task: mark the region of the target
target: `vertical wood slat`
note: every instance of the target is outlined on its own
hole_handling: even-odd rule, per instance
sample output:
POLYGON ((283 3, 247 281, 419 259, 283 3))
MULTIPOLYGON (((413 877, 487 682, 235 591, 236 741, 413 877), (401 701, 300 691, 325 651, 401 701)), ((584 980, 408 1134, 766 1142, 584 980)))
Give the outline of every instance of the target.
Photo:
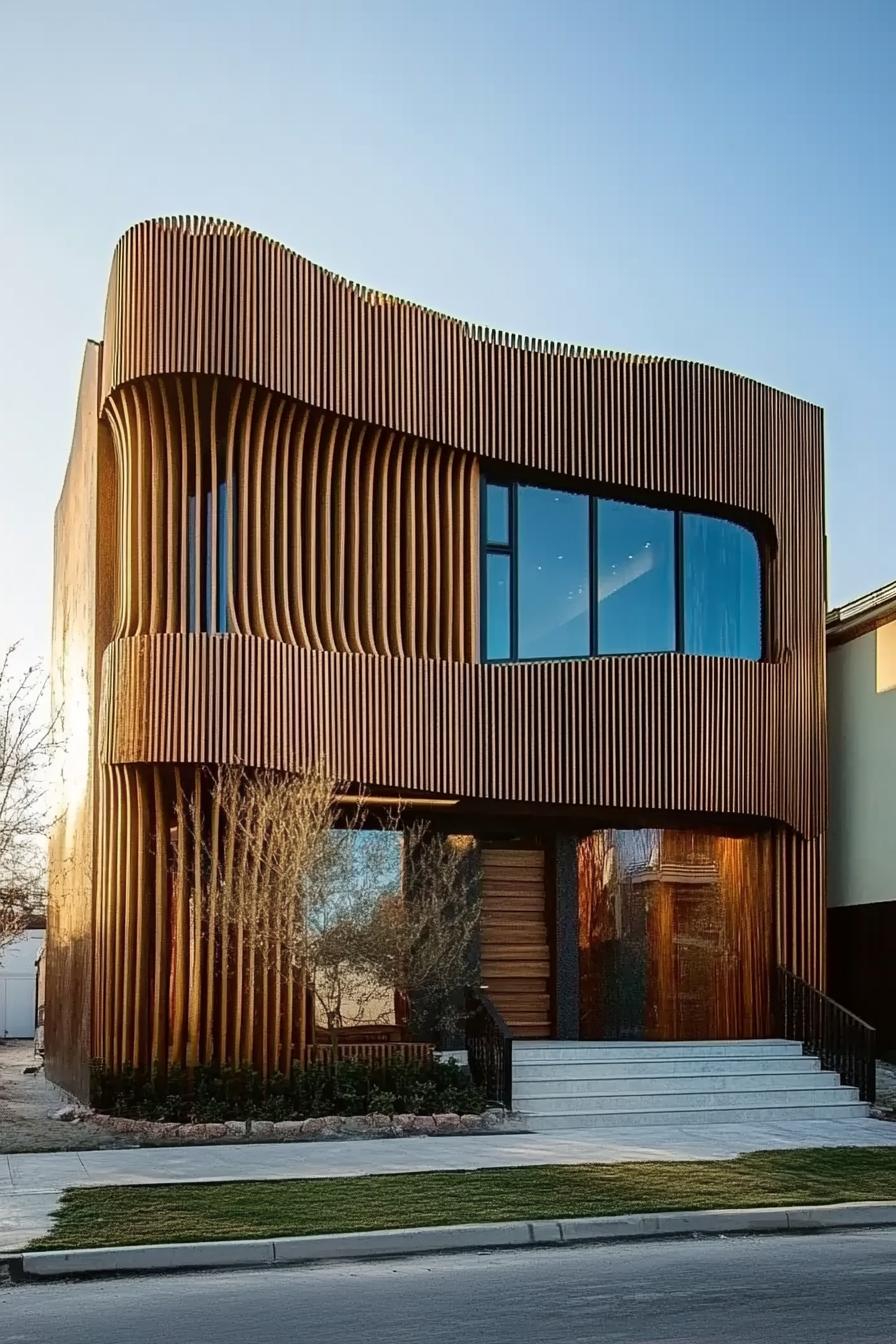
MULTIPOLYGON (((107 650, 103 703, 96 935, 95 1041, 119 1064, 128 1052, 183 1062, 188 1049, 237 1059, 261 1041, 250 1020, 259 1002, 268 1059, 285 1049, 272 1024, 277 989, 255 1000, 196 1004, 215 979, 241 984, 246 970, 239 932, 199 955, 183 877, 168 891, 159 853, 167 850, 174 795, 193 786, 193 766, 228 759, 295 769, 327 750, 342 776, 375 785, 525 803, 688 811, 787 824, 776 838, 778 947, 783 961, 817 984, 824 973, 823 897, 825 789, 821 415, 816 409, 744 378, 696 365, 528 341, 459 323, 344 282, 247 230, 206 221, 169 220, 136 227, 115 254, 106 314, 102 403, 117 455, 120 530, 118 641, 107 650), (477 666, 478 471, 481 459, 607 487, 679 497, 719 512, 766 519, 774 578, 769 620, 771 662, 757 665, 668 656, 510 667, 477 666), (189 635, 187 498, 195 494, 196 556, 218 547, 217 498, 207 518, 202 499, 220 469, 234 490, 227 521, 228 637, 189 635), (151 985, 148 1048, 135 997, 151 985), (156 922, 171 899, 170 943, 156 922), (155 828, 156 859, 138 839, 155 828)), ((291 1008, 297 1039, 306 1040, 302 993, 291 1008)), ((197 613, 205 603, 198 562, 191 593, 197 613)), ((183 874, 182 834, 173 826, 183 874)))
POLYGON ((120 636, 191 631, 218 632, 219 563, 223 553, 229 630, 332 651, 475 659, 477 631, 475 609, 478 533, 464 524, 477 510, 478 466, 473 458, 417 440, 393 454, 393 436, 371 433, 347 420, 307 409, 300 415, 296 404, 216 379, 162 377, 129 385, 112 396, 107 410, 124 491, 119 563, 120 636), (227 485, 226 517, 222 517, 218 485, 227 485))
MULTIPOLYGON (((779 553, 769 642, 776 655, 791 659, 790 722, 808 725, 779 756, 803 811, 822 815, 825 776, 821 652, 823 605, 821 414, 817 409, 737 375, 679 361, 621 355, 511 336, 453 321, 339 279, 247 229, 214 221, 179 218, 141 224, 124 237, 113 262, 106 325, 102 396, 146 376, 178 372, 242 378, 315 407, 493 459, 626 488, 665 492, 767 518, 779 553), (227 277, 228 289, 195 281, 207 271, 209 256, 227 277), (224 325, 229 333, 228 358, 222 370, 215 333, 224 325)), ((125 500, 133 496, 133 473, 127 464, 125 500)), ((421 607, 421 622, 435 614, 421 607)), ((416 578, 411 567, 405 591, 416 578)))
POLYGON ((287 770, 306 767, 325 755, 339 777, 389 789, 534 804, 559 803, 598 809, 648 809, 782 821, 809 838, 820 819, 789 786, 789 771, 774 768, 781 733, 774 710, 788 691, 784 668, 772 664, 675 654, 544 662, 509 666, 311 650, 253 636, 157 635, 118 641, 106 652, 107 705, 140 706, 149 703, 152 685, 179 682, 182 692, 152 716, 141 712, 133 720, 109 710, 102 737, 109 762, 225 763, 287 770), (218 711, 225 698, 238 709, 232 721, 218 711))

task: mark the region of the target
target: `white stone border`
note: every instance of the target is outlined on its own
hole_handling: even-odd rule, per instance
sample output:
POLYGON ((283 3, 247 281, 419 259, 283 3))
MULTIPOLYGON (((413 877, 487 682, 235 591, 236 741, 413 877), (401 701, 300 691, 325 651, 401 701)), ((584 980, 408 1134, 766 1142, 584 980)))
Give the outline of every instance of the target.
POLYGON ((93 1275, 294 1264, 505 1248, 560 1246, 609 1241, 707 1235, 798 1232, 896 1225, 896 1203, 872 1201, 824 1205, 627 1215, 611 1217, 489 1223, 271 1239, 162 1244, 63 1251, 27 1252, 6 1258, 13 1278, 37 1280, 93 1275))
POLYGON ((139 1139, 162 1141, 192 1141, 200 1143, 262 1141, 303 1141, 473 1134, 493 1132, 525 1132, 525 1128, 515 1113, 491 1107, 481 1114, 444 1113, 431 1115, 396 1114, 373 1114, 354 1116, 331 1116, 278 1122, 254 1119, 195 1124, 126 1118, 99 1112, 81 1112, 76 1118, 83 1118, 102 1128, 139 1139))

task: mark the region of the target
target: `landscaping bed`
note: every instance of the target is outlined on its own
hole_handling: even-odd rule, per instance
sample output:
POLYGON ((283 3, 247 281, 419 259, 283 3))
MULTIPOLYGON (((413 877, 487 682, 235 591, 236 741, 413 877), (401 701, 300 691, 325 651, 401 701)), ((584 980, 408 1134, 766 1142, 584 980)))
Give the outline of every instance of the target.
POLYGON ((127 1069, 115 1074, 95 1066, 91 1080, 97 1110, 85 1113, 93 1124, 139 1143, 285 1141, 472 1133, 521 1128, 515 1116, 487 1106, 485 1096, 456 1062, 395 1056, 369 1060, 332 1057, 265 1078, 251 1069, 223 1070, 198 1066, 189 1071, 171 1069, 161 1075, 127 1069))
POLYGON ((561 1165, 319 1179, 87 1188, 70 1189, 63 1197, 53 1231, 31 1244, 32 1250, 305 1235, 523 1219, 530 1220, 687 1210, 722 1209, 896 1199, 896 1151, 886 1148, 831 1148, 756 1152, 725 1161, 561 1165))
POLYGON ((480 1115, 488 1108, 485 1095, 454 1061, 396 1059, 372 1063, 351 1059, 309 1064, 265 1077, 251 1068, 221 1069, 198 1065, 191 1069, 169 1069, 164 1075, 126 1068, 116 1074, 95 1064, 91 1079, 91 1095, 95 1110, 112 1116, 177 1125, 204 1125, 251 1121, 274 1123, 304 1121, 328 1117, 399 1116, 432 1116, 437 1114, 480 1115))
POLYGON ((113 1134, 128 1136, 136 1143, 181 1143, 310 1141, 471 1134, 494 1132, 524 1132, 524 1126, 517 1116, 500 1108, 491 1108, 478 1113, 439 1112, 430 1114, 370 1112, 356 1115, 327 1115, 284 1121, 251 1118, 212 1122, 173 1122, 131 1118, 94 1112, 85 1112, 91 1124, 113 1134))

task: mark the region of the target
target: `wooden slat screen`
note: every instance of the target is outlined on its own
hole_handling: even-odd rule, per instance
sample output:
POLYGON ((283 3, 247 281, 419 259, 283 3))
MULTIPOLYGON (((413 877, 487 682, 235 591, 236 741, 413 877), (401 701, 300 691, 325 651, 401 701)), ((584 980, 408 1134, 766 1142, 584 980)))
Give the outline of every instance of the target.
MULTIPOLYGON (((96 654, 105 648, 99 721, 90 723, 102 770, 89 805, 99 853, 80 899, 93 944, 93 1042, 114 1062, 221 1054, 276 1063, 292 1050, 292 1027, 278 1025, 274 984, 256 1030, 251 986, 220 1016, 214 967, 186 891, 166 891, 151 837, 167 844, 172 799, 159 793, 163 776, 190 797, 202 766, 228 760, 292 770, 325 755, 338 777, 370 786, 536 808, 540 805, 743 822, 774 828, 776 956, 813 984, 824 984, 824 835, 827 779, 824 661, 823 428, 820 409, 739 375, 682 360, 626 355, 515 337, 476 327, 347 282, 250 230, 217 221, 180 218, 139 224, 121 239, 112 266, 93 415, 114 442, 117 471, 103 469, 95 491, 102 514, 117 515, 118 556, 98 559, 97 594, 120 591, 117 629, 96 637, 96 654), (484 666, 478 663, 477 484, 482 461, 514 475, 728 516, 753 526, 762 539, 766 575, 766 657, 760 662, 670 654, 484 666), (207 597, 188 554, 220 551, 223 530, 227 563, 212 569, 207 597), (204 600, 216 614, 200 634, 189 631, 204 600), (225 517, 215 502, 222 482, 234 492, 225 517), (215 586, 227 572, 227 621, 215 586)), ((57 653, 63 685, 76 673, 62 624, 57 653)), ((532 988, 532 1028, 548 1021, 532 988)), ((87 542, 74 528, 64 543, 76 554, 87 542)), ((51 886, 62 891, 61 862, 54 859, 51 886)))

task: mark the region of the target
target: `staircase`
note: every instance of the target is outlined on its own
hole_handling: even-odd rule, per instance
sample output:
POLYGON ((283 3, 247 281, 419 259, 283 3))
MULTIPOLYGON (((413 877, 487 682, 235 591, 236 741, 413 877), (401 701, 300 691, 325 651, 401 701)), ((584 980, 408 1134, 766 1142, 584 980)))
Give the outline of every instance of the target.
POLYGON ((531 1131, 588 1130, 627 1126, 688 1126, 709 1124, 759 1124, 814 1120, 850 1120, 870 1113, 856 1088, 843 1086, 837 1073, 822 1070, 818 1058, 803 1053, 802 1043, 782 1039, 693 1042, 582 1042, 514 1039, 512 1056, 513 1104, 531 1131))

